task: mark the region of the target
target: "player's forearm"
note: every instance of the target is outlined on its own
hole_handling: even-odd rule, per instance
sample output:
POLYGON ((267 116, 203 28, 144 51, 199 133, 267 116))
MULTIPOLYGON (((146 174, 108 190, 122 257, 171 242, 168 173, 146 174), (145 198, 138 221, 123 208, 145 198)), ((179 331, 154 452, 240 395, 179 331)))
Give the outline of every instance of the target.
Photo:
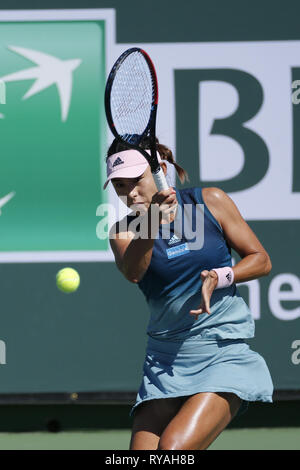
POLYGON ((122 266, 122 271, 125 277, 131 282, 136 283, 140 281, 149 267, 151 261, 154 242, 154 240, 148 240, 138 239, 132 241, 128 247, 124 256, 122 266))
POLYGON ((233 267, 234 275, 234 282, 245 282, 267 275, 271 270, 272 266, 270 258, 266 252, 257 252, 246 256, 233 267))
POLYGON ((158 212, 156 212, 149 210, 146 215, 142 218, 139 233, 139 237, 132 240, 125 251, 122 262, 122 271, 125 277, 131 282, 136 283, 140 281, 150 265, 154 243, 159 227, 160 221, 158 212))

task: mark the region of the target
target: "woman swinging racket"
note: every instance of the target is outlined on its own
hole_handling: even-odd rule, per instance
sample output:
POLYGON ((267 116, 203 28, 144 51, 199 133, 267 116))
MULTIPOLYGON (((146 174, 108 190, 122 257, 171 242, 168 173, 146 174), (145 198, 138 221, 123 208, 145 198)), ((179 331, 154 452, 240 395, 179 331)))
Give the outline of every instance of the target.
MULTIPOLYGON (((109 149, 107 160, 107 180, 104 187, 111 181, 118 196, 134 211, 111 229, 110 241, 117 266, 127 280, 138 285, 144 294, 150 310, 150 319, 147 330, 148 340, 141 384, 132 412, 133 425, 130 449, 198 450, 207 448, 238 413, 251 401, 272 402, 273 385, 267 365, 261 356, 250 349, 245 340, 254 336, 254 324, 250 311, 238 292, 236 284, 266 275, 272 270, 269 256, 230 198, 219 188, 190 188, 179 190, 173 186, 158 192, 148 163, 140 152, 115 139, 109 149), (191 244, 185 234, 195 232, 198 207, 203 216, 203 239, 199 246, 191 244), (240 255, 241 260, 232 268, 231 247, 240 255), (144 222, 150 236, 141 237, 137 228, 144 222), (185 211, 186 205, 194 208, 189 217, 185 211), (168 238, 164 236, 166 227, 169 232, 168 238), (133 224, 139 216, 139 225, 133 224)), ((157 141, 160 165, 167 176, 175 167, 180 180, 184 181, 186 173, 174 160, 171 151, 157 141)), ((149 149, 149 142, 145 139, 140 145, 145 149, 149 149)))
POLYGON ((105 92, 105 110, 109 127, 116 138, 108 150, 106 187, 110 180, 117 194, 133 212, 111 228, 110 241, 118 268, 128 281, 136 283, 144 294, 150 310, 150 319, 147 330, 148 338, 142 380, 135 404, 132 409, 133 425, 130 449, 135 450, 189 450, 206 449, 235 416, 251 401, 272 402, 273 385, 266 363, 260 355, 250 349, 245 340, 254 336, 254 323, 249 309, 237 291, 236 284, 268 274, 272 268, 268 255, 229 197, 218 188, 190 188, 178 190, 166 181, 163 172, 167 175, 175 168, 181 181, 185 180, 186 172, 175 162, 170 150, 155 139, 155 128, 158 99, 158 86, 155 68, 148 54, 142 49, 134 47, 125 51, 114 64, 108 77, 105 92), (240 255, 241 260, 232 268, 231 247, 240 255))

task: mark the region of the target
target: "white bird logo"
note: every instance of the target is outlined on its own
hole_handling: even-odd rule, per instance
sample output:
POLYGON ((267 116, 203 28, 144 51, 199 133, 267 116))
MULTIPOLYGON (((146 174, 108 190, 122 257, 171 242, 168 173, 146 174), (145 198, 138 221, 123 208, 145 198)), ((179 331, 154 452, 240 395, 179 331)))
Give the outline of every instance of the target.
POLYGON ((2 211, 1 210, 4 205, 13 197, 15 196, 15 192, 13 192, 15 191, 11 192, 5 196, 0 199, 0 216, 2 211))
POLYGON ((0 77, 1 80, 5 82, 36 79, 32 86, 23 97, 24 100, 36 94, 54 84, 56 85, 59 94, 61 106, 61 117, 64 122, 67 118, 71 100, 72 86, 72 72, 79 66, 82 61, 81 59, 62 60, 51 55, 34 50, 21 47, 8 46, 9 49, 21 55, 39 65, 0 77))

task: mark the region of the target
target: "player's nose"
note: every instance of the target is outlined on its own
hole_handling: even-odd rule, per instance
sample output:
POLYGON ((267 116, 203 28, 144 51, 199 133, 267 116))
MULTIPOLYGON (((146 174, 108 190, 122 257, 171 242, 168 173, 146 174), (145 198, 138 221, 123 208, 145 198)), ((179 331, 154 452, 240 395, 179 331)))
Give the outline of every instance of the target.
POLYGON ((137 186, 134 184, 132 185, 128 188, 128 197, 133 200, 138 196, 138 193, 137 186))

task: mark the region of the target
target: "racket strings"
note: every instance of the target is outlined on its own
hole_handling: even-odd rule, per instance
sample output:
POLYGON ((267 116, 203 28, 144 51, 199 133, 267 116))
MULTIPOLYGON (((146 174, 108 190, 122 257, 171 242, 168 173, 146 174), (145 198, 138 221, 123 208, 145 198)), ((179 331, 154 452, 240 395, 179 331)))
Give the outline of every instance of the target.
POLYGON ((142 135, 147 128, 150 118, 153 100, 154 88, 152 77, 147 63, 142 54, 138 52, 134 52, 127 57, 119 67, 114 80, 111 93, 111 109, 114 124, 119 135, 126 136, 129 140, 131 135, 142 135))

